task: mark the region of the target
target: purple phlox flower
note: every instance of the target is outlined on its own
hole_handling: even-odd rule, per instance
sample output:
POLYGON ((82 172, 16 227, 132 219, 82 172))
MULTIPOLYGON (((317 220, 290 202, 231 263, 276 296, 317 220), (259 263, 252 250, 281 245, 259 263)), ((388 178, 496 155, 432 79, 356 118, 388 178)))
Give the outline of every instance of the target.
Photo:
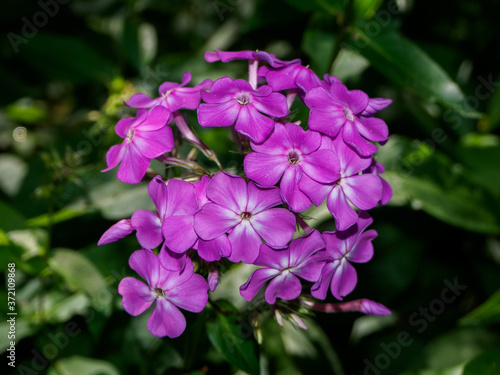
POLYGON ((168 248, 164 241, 158 255, 158 259, 163 267, 168 270, 171 271, 183 272, 187 264, 192 262, 191 261, 186 252, 182 253, 174 252, 168 248))
POLYGON ((101 172, 109 171, 121 162, 117 175, 119 180, 129 183, 136 183, 141 181, 145 174, 151 160, 173 149, 174 145, 173 133, 170 127, 165 125, 171 121, 172 117, 167 109, 161 107, 156 107, 149 111, 143 109, 139 110, 135 118, 131 117, 122 119, 116 124, 115 128, 116 134, 125 139, 121 145, 115 145, 110 148, 106 155, 107 168, 101 172))
POLYGON ((183 75, 181 84, 174 82, 165 82, 159 86, 159 97, 154 99, 151 98, 143 93, 134 94, 126 103, 129 106, 139 108, 152 108, 156 106, 163 106, 171 113, 183 109, 195 110, 199 106, 201 95, 199 91, 209 89, 213 82, 209 79, 205 80, 194 87, 185 87, 191 80, 191 72, 187 72, 183 75))
POLYGON ((385 173, 385 168, 381 163, 377 162, 373 159, 372 163, 369 168, 362 172, 365 173, 370 173, 375 175, 379 177, 382 185, 382 197, 380 201, 380 205, 386 205, 390 200, 392 198, 393 192, 392 188, 388 182, 379 175, 385 173))
MULTIPOLYGON (((223 234, 211 240, 205 240, 199 237, 197 241, 193 246, 193 249, 197 250, 200 257, 209 262, 219 260, 223 257, 229 257, 231 253, 231 244, 226 234, 223 234)), ((196 189, 197 199, 199 210, 207 203, 211 201, 207 198, 206 190, 207 186, 211 179, 205 175, 200 180, 193 183, 196 189)))
POLYGON ((279 118, 288 114, 288 108, 285 96, 279 93, 275 93, 270 86, 264 85, 255 90, 251 86, 247 81, 239 79, 234 81, 228 77, 224 77, 214 82, 210 92, 202 92, 202 98, 206 103, 199 104, 198 113, 199 124, 203 127, 218 127, 235 125, 235 130, 257 143, 262 143, 274 128, 275 121, 266 115, 279 118))
MULTIPOLYGON (((310 109, 309 125, 312 130, 316 130, 332 137, 336 137, 342 129, 342 137, 345 142, 362 156, 368 156, 377 151, 377 147, 367 141, 382 142, 388 140, 388 130, 387 126, 383 120, 373 117, 366 117, 362 115, 367 108, 369 103, 369 97, 363 92, 359 90, 348 91, 346 87, 340 83, 333 83, 328 91, 323 87, 314 88, 306 94, 304 100, 306 104, 310 109)), ((370 113, 371 107, 364 113, 370 113)))
POLYGON ((174 179, 170 180, 165 184, 159 175, 149 183, 148 188, 149 194, 157 209, 157 214, 151 212, 146 210, 138 210, 132 215, 131 222, 132 226, 137 232, 137 238, 142 247, 152 249, 160 245, 160 243, 165 239, 165 244, 172 252, 182 253, 191 248, 198 238, 193 227, 193 217, 198 208, 196 197, 195 187, 189 182, 174 179))
POLYGON ((326 252, 322 253, 323 258, 326 262, 321 272, 321 276, 317 282, 311 287, 311 294, 318 299, 325 299, 329 288, 335 298, 342 300, 342 298, 353 291, 357 282, 357 274, 350 262, 361 263, 369 262, 373 255, 373 246, 371 241, 377 236, 377 232, 373 229, 363 232, 373 221, 371 217, 365 212, 360 212, 359 219, 357 223, 345 231, 327 232, 323 232, 322 236, 326 244, 326 252))
POLYGON ((285 125, 276 124, 274 131, 265 142, 259 145, 251 144, 255 152, 247 154, 244 160, 244 167, 247 177, 264 186, 274 186, 281 178, 280 189, 283 200, 287 203, 292 211, 299 212, 308 208, 311 203, 310 199, 299 189, 298 185, 303 173, 315 181, 325 183, 330 183, 339 179, 339 162, 337 156, 333 151, 326 149, 320 149, 322 138, 320 133, 313 131, 306 131, 296 124, 290 123, 285 125))
POLYGON ((367 106, 363 112, 361 112, 360 116, 364 117, 368 117, 372 116, 377 112, 382 110, 388 106, 392 103, 392 99, 382 98, 370 98, 367 106))
POLYGON ((335 83, 341 83, 341 80, 335 76, 331 76, 328 74, 324 74, 323 79, 322 83, 321 81, 321 86, 325 88, 326 90, 330 90, 331 86, 335 83))
POLYGON ((194 273, 192 262, 188 262, 183 272, 169 271, 163 267, 154 252, 150 250, 143 249, 134 252, 129 259, 129 265, 148 283, 146 284, 132 277, 126 277, 119 283, 118 290, 123 297, 122 305, 129 314, 136 316, 142 313, 155 301, 155 306, 152 314, 148 322, 148 328, 151 334, 160 337, 167 336, 171 338, 177 337, 185 330, 186 321, 179 308, 193 312, 201 312, 207 304, 208 298, 208 285, 203 277, 194 273))
POLYGON ((129 219, 124 219, 119 221, 110 227, 101 237, 98 242, 98 246, 104 245, 118 240, 125 237, 130 234, 134 231, 134 229, 131 224, 129 219))
POLYGON ((266 78, 268 84, 272 87, 274 91, 280 91, 288 89, 296 89, 298 88, 306 92, 314 88, 322 85, 321 81, 313 71, 307 67, 297 64, 292 64, 276 69, 265 66, 259 67, 258 75, 266 78))
POLYGON ((211 240, 229 232, 228 237, 231 243, 232 252, 228 259, 233 262, 240 262, 251 263, 257 258, 263 238, 271 247, 283 247, 292 239, 296 223, 294 214, 284 208, 271 208, 282 203, 279 188, 266 188, 258 186, 252 181, 247 183, 242 177, 231 175, 225 172, 216 173, 206 188, 207 196, 211 202, 205 204, 195 216, 195 230, 203 240, 211 240))
POLYGON ((240 293, 247 301, 251 301, 266 282, 271 280, 265 292, 265 298, 268 304, 274 304, 277 297, 286 300, 292 300, 298 297, 302 291, 302 287, 299 277, 311 282, 316 282, 320 275, 324 262, 321 257, 317 257, 317 252, 325 248, 325 244, 318 230, 314 230, 306 236, 293 240, 287 248, 283 250, 275 250, 271 248, 266 244, 261 244, 259 256, 253 264, 265 267, 257 270, 252 274, 247 282, 240 287, 240 293))
POLYGON ((262 61, 268 63, 271 67, 276 68, 293 64, 300 64, 300 59, 296 59, 291 61, 284 61, 276 58, 274 54, 263 51, 253 51, 247 50, 234 52, 232 51, 221 51, 216 49, 216 52, 209 51, 205 53, 205 60, 210 63, 218 61, 221 61, 225 63, 235 60, 257 60, 262 61))
POLYGON ((340 178, 332 184, 322 184, 304 175, 299 184, 299 189, 307 195, 316 206, 322 203, 327 196, 327 206, 335 221, 336 228, 339 230, 345 230, 355 223, 358 219, 358 215, 349 203, 361 210, 367 210, 375 207, 382 198, 382 186, 379 176, 372 174, 359 174, 370 166, 372 161, 372 157, 361 157, 340 139, 333 141, 325 136, 323 138, 322 147, 329 149, 335 150, 340 163, 340 178))

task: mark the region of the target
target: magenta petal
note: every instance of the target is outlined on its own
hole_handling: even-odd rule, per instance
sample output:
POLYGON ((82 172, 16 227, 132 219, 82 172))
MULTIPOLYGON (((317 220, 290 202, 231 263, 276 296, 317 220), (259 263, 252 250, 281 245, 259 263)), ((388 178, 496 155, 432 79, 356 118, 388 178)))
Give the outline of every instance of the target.
POLYGON ((128 143, 128 147, 123 147, 125 148, 125 152, 117 174, 117 178, 123 182, 132 183, 136 183, 141 181, 145 174, 150 163, 150 159, 143 156, 132 143, 128 143))
POLYGON ((165 217, 167 201, 166 196, 167 192, 166 185, 163 180, 161 176, 157 175, 154 179, 152 179, 148 185, 148 192, 152 201, 154 203, 158 213, 158 216, 162 219, 165 217))
POLYGON ((160 245, 163 239, 161 228, 161 222, 159 216, 149 211, 145 210, 138 210, 132 215, 131 222, 132 227, 137 231, 136 235, 139 243, 143 248, 148 249, 153 249, 160 245))
POLYGON ((375 153, 379 149, 367 140, 360 136, 358 131, 355 125, 351 122, 347 121, 343 129, 342 137, 345 143, 355 150, 359 155, 364 156, 369 156, 375 153))
POLYGON ((382 142, 387 140, 389 136, 388 132, 388 128, 385 122, 379 118, 371 117, 366 118, 360 118, 355 121, 356 128, 361 136, 371 141, 382 142))
POLYGON ((363 116, 367 116, 372 115, 377 112, 380 111, 388 106, 392 103, 392 99, 380 98, 370 98, 367 106, 365 109, 361 114, 363 116))
POLYGON ((319 206, 325 199, 329 194, 335 185, 330 184, 328 185, 319 183, 309 177, 304 173, 299 183, 299 189, 315 204, 313 205, 319 206))
POLYGON ((194 228, 197 234, 204 240, 212 240, 226 233, 239 223, 241 221, 241 217, 234 212, 224 207, 214 203, 206 203, 199 212, 197 212, 194 218, 194 228))
POLYGON ((349 261, 359 263, 364 263, 370 261, 373 256, 373 247, 372 240, 377 237, 377 232, 374 230, 370 230, 361 234, 356 241, 353 247, 350 251, 348 257, 349 261))
POLYGON ((340 139, 335 143, 335 148, 339 159, 341 174, 345 177, 356 175, 360 172, 366 169, 370 166, 372 162, 372 158, 367 156, 364 157, 359 155, 356 151, 349 147, 340 139))
POLYGON ((186 265, 190 265, 191 261, 187 262, 186 263, 187 257, 185 253, 178 253, 172 252, 164 243, 158 255, 158 259, 162 267, 169 271, 182 272, 185 270, 186 265))
POLYGON ((262 268, 253 272, 247 282, 240 287, 240 293, 245 300, 251 301, 266 282, 276 276, 279 275, 280 271, 273 269, 266 268, 262 268))
POLYGON ((297 212, 303 211, 310 207, 311 202, 307 196, 303 192, 299 190, 298 185, 300 180, 302 176, 302 172, 301 168, 297 165, 291 166, 285 171, 280 184, 280 188, 283 198, 289 206, 290 210, 297 212))
POLYGON ((249 222, 244 219, 241 223, 234 227, 233 231, 229 235, 228 237, 231 243, 232 251, 231 256, 227 258, 232 262, 237 262, 242 261, 245 263, 251 264, 255 261, 259 254, 259 248, 262 243, 260 236, 255 231, 249 222))
POLYGON ((345 296, 353 291, 356 285, 357 281, 357 274, 353 266, 346 260, 342 259, 339 265, 335 271, 331 283, 331 290, 334 297, 340 300, 345 296))
POLYGON ((367 299, 364 299, 360 300, 360 307, 359 311, 366 314, 381 315, 390 315, 392 314, 390 310, 386 307, 379 303, 367 299))
POLYGON ((127 147, 125 141, 124 143, 117 145, 111 146, 106 155, 106 162, 108 167, 106 169, 102 170, 102 172, 106 172, 112 169, 122 160, 124 156, 127 151, 127 147))
POLYGON ((298 266, 309 259, 313 254, 320 250, 325 249, 325 242, 320 234, 317 230, 313 230, 307 235, 296 239, 290 244, 289 249, 289 266, 298 266))
POLYGON ((150 108, 156 106, 161 100, 161 98, 152 99, 150 97, 143 93, 138 93, 133 95, 132 95, 128 101, 126 103, 128 106, 138 108, 150 108))
POLYGON ((245 211, 247 207, 248 195, 247 188, 247 184, 243 178, 223 172, 221 173, 217 173, 212 179, 207 186, 207 197, 212 201, 233 211, 238 214, 239 214, 245 211))
POLYGON ((386 205, 391 199, 393 195, 393 191, 391 186, 385 179, 381 178, 380 178, 382 185, 382 198, 380 202, 381 205, 386 205))
MULTIPOLYGON (((269 95, 262 97, 255 97, 255 99, 252 103, 257 110, 262 113, 270 116, 277 117, 281 117, 286 116, 289 111, 288 109, 286 97, 279 93, 274 92, 269 95)), ((258 90, 261 90, 263 86, 258 90)))
POLYGON ((276 298, 278 297, 285 300, 292 300, 298 297, 302 290, 302 286, 299 279, 292 273, 288 272, 289 273, 283 273, 271 280, 265 292, 265 297, 266 301, 270 304, 274 304, 276 302, 276 298))
POLYGON ((329 150, 319 150, 304 156, 304 160, 300 164, 304 173, 308 175, 311 178, 318 182, 325 183, 330 183, 336 181, 340 176, 340 166, 338 158, 336 154, 329 150))
POLYGON ((164 298, 158 298, 156 302, 154 310, 148 322, 148 329, 152 335, 159 337, 167 336, 173 338, 180 336, 185 329, 186 323, 184 316, 176 306, 164 298))
POLYGON ((289 249, 277 250, 273 249, 267 244, 262 244, 259 249, 259 256, 254 262, 255 265, 261 266, 269 268, 273 268, 278 270, 287 268, 290 266, 289 261, 289 249))
POLYGON ((208 301, 208 285, 205 279, 201 276, 197 274, 193 274, 187 281, 168 291, 168 299, 178 307, 191 312, 201 312, 205 307, 208 301))
POLYGON ((193 226, 194 224, 194 217, 191 215, 186 215, 182 216, 172 216, 168 217, 163 221, 162 232, 165 239, 165 243, 168 248, 174 252, 182 253, 192 247, 198 238, 193 226))
POLYGON ((201 97, 200 92, 200 88, 180 88, 176 89, 174 93, 167 95, 165 99, 168 107, 171 112, 179 111, 177 110, 181 109, 188 109, 193 110, 197 109, 200 103, 201 97))
POLYGON ((356 207, 362 210, 367 210, 376 206, 382 197, 382 186, 379 178, 372 174, 367 174, 363 175, 357 175, 342 179, 341 183, 343 192, 352 204, 356 207))
POLYGON ((240 110, 240 105, 234 100, 230 100, 226 102, 218 104, 207 104, 203 103, 199 105, 197 113, 200 126, 205 127, 224 127, 233 125, 237 118, 240 110))
POLYGON ((336 268, 336 264, 333 262, 327 262, 324 266, 321 272, 319 280, 311 287, 311 294, 316 298, 323 300, 325 299, 330 288, 331 281, 333 277, 333 274, 336 268))
POLYGON ((211 262, 219 260, 223 257, 229 257, 231 253, 231 244, 227 236, 224 234, 214 239, 206 241, 200 238, 196 244, 195 247, 198 252, 199 256, 206 261, 211 262))
POLYGON ((279 180, 288 166, 289 163, 286 155, 274 155, 262 154, 251 152, 245 156, 244 163, 244 169, 247 176, 249 178, 264 186, 274 186, 279 180))
POLYGON ((265 187, 257 186, 254 182, 250 181, 248 184, 248 201, 245 210, 252 213, 254 215, 260 212, 268 209, 277 205, 282 204, 282 201, 279 189, 275 187, 265 187))
POLYGON ((337 186, 332 189, 327 201, 327 206, 330 212, 335 219, 335 223, 337 230, 345 230, 357 222, 358 216, 354 210, 348 203, 345 195, 340 186, 337 186))
POLYGON ((126 312, 133 316, 137 316, 143 312, 151 305, 155 298, 155 297, 150 288, 142 282, 132 277, 127 277, 122 279, 118 286, 118 293, 123 296, 122 304, 126 312))
POLYGON ((138 273, 147 282, 150 287, 155 287, 159 281, 160 277, 160 264, 154 251, 142 249, 144 250, 138 250, 133 253, 132 254, 129 259, 129 263, 130 267, 138 273))
POLYGON ((166 126, 161 129, 154 131, 141 132, 137 131, 132 141, 136 147, 140 150, 141 154, 146 157, 152 159, 172 150, 174 146, 174 142, 172 130, 169 126, 166 126))
POLYGON ((196 197, 196 190, 192 183, 182 180, 172 179, 168 181, 166 189, 166 207, 165 216, 178 215, 193 215, 198 209, 198 205, 196 197))
POLYGON ((296 228, 296 222, 295 215, 286 209, 278 208, 273 208, 261 212, 252 216, 250 220, 252 226, 259 235, 271 246, 281 247, 286 245, 290 241, 291 241, 296 228))
POLYGON ((118 122, 115 126, 115 130, 116 134, 122 138, 127 138, 129 134, 128 133, 132 124, 136 121, 136 117, 126 117, 128 118, 123 118, 120 120, 118 122))
POLYGON ((249 137, 254 143, 262 143, 272 131, 275 125, 275 121, 258 112, 250 103, 249 105, 241 107, 235 127, 236 131, 249 137))
POLYGON ((169 110, 162 106, 156 106, 148 111, 147 116, 142 122, 135 126, 135 130, 143 132, 149 132, 158 130, 164 127, 167 123, 171 121, 172 117, 169 110))
POLYGON ((130 220, 124 219, 119 221, 110 227, 101 237, 98 242, 98 246, 104 245, 109 243, 114 242, 124 237, 133 232, 134 228, 130 225, 130 220))

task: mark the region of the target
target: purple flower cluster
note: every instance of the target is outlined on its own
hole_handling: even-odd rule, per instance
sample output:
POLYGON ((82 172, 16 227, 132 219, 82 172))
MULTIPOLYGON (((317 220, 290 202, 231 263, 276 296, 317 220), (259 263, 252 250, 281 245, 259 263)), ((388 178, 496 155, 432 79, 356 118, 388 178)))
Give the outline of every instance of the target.
MULTIPOLYGON (((378 235, 373 229, 366 230, 373 221, 366 211, 388 202, 392 195, 391 187, 379 176, 385 170, 373 157, 378 147, 372 142, 385 143, 388 138, 387 125, 373 114, 391 104, 390 99, 370 98, 360 90, 349 90, 335 77, 325 75, 322 80, 299 60, 283 61, 264 51, 216 52, 206 53, 207 62, 249 60, 249 80, 222 77, 214 82, 207 80, 194 87, 186 87, 192 77, 187 72, 180 83, 166 82, 159 87, 159 98, 151 98, 144 94, 134 94, 126 104, 138 109, 136 118, 124 118, 117 123, 115 131, 125 141, 109 150, 106 159, 109 171, 120 163, 117 177, 124 182, 137 183, 144 178, 151 159, 186 168, 188 173, 165 180, 158 174, 149 182, 148 190, 157 212, 138 210, 130 218, 119 221, 105 232, 99 242, 99 246, 115 241, 135 231, 141 248, 130 256, 130 265, 148 284, 127 276, 119 285, 125 310, 134 316, 140 314, 155 302, 155 307, 147 327, 154 336, 178 337, 184 330, 187 322, 178 308, 199 313, 207 304, 209 290, 214 292, 219 280, 219 263, 242 262, 259 267, 240 288, 241 297, 251 302, 265 286, 264 300, 273 306, 277 300, 298 301, 303 297, 308 300, 303 306, 314 308, 311 298, 326 300, 329 290, 335 299, 341 300, 355 289, 357 276, 353 263, 367 263, 373 256, 372 240, 378 235), (196 110, 199 125, 203 127, 231 127, 237 147, 244 157, 242 173, 238 175, 221 170, 209 172, 200 167, 191 153, 185 160, 173 151, 182 140, 174 138, 170 123, 174 121, 182 137, 221 167, 214 152, 194 135, 180 110, 196 110), (301 212, 325 202, 335 222, 335 231, 320 232, 307 226, 301 212), (297 98, 309 108, 308 130, 290 118, 291 108, 297 98)), ((379 314, 391 313, 386 308, 375 302, 365 299, 355 305, 358 311, 379 314)))

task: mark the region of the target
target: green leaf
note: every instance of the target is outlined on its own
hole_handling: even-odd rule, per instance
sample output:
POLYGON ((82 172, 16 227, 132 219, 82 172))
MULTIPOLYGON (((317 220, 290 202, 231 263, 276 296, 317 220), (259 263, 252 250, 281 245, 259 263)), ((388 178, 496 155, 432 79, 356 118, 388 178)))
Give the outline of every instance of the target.
POLYGON ((485 325, 493 324, 499 322, 500 322, 500 290, 499 290, 491 296, 488 300, 459 320, 462 325, 476 325, 480 324, 485 325))
POLYGON ((71 208, 67 207, 60 210, 54 213, 50 214, 43 214, 33 218, 28 219, 26 222, 27 225, 33 227, 46 227, 72 219, 96 211, 88 207, 78 208, 71 208))
POLYGON ((500 375, 500 349, 494 349, 481 354, 466 364, 464 369, 462 375, 500 375))
MULTIPOLYGON (((481 119, 479 126, 480 129, 486 131, 491 131, 497 128, 500 124, 500 90, 494 89, 492 96, 488 103, 487 114, 485 118, 481 119)), ((498 83, 498 77, 496 81, 498 83)))
POLYGON ((90 296, 94 307, 105 314, 111 312, 111 296, 103 277, 97 268, 85 257, 77 251, 66 249, 56 249, 48 262, 50 267, 65 280, 69 288, 76 291, 82 291, 86 293, 90 296))
MULTIPOLYGON (((11 340, 16 342, 16 343, 20 342, 23 338, 31 336, 38 330, 39 326, 31 322, 27 319, 23 317, 15 317, 15 339, 11 340)), ((10 324, 7 320, 7 318, 0 322, 0 353, 6 352, 10 346, 10 340, 8 336, 9 334, 10 324)))
POLYGON ((95 375, 97 374, 102 375, 119 375, 118 369, 110 363, 106 361, 88 358, 76 355, 70 357, 57 360, 49 370, 48 375, 95 375))
POLYGON ((78 83, 83 83, 89 81, 98 81, 105 84, 109 83, 113 77, 113 67, 112 63, 104 58, 101 53, 95 50, 93 46, 81 39, 76 37, 50 34, 46 33, 39 33, 34 41, 24 45, 19 54, 26 62, 34 65, 32 66, 52 78, 71 81, 78 83), (49 53, 49 51, 64 51, 64 53, 49 53))
POLYGON ((303 12, 324 11, 330 14, 334 15, 343 11, 344 5, 344 0, 314 0, 310 1, 296 0, 284 0, 289 4, 299 10, 303 12))
POLYGON ((353 4, 354 12, 356 18, 363 18, 368 19, 374 16, 375 13, 382 3, 382 0, 353 0, 353 4))
POLYGON ((88 309, 90 305, 89 299, 86 294, 80 293, 75 293, 67 297, 51 306, 44 314, 48 322, 53 323, 58 323, 65 322, 69 320, 74 316, 79 314, 83 316, 88 309))
POLYGON ((0 228, 7 232, 11 230, 26 228, 25 219, 22 214, 21 214, 5 202, 0 199, 0 213, 1 211, 0 220, 0 228))
POLYGON ((335 40, 333 33, 329 33, 322 31, 313 29, 309 29, 304 32, 302 43, 302 48, 309 57, 310 59, 311 69, 317 72, 327 72, 330 68, 328 65, 330 62, 335 40))
POLYGON ((377 33, 372 37, 359 27, 355 27, 356 40, 349 41, 348 47, 368 59, 372 65, 384 75, 400 86, 408 89, 424 99, 437 102, 465 117, 474 118, 479 118, 481 114, 473 111, 466 110, 463 105, 464 95, 459 87, 438 64, 416 45, 402 36, 397 31, 384 31, 377 33))
POLYGON ((217 312, 215 321, 207 323, 207 328, 208 336, 211 342, 224 358, 227 361, 233 366, 250 374, 259 374, 259 361, 257 353, 257 346, 252 334, 252 329, 244 319, 233 316, 226 316, 217 312))

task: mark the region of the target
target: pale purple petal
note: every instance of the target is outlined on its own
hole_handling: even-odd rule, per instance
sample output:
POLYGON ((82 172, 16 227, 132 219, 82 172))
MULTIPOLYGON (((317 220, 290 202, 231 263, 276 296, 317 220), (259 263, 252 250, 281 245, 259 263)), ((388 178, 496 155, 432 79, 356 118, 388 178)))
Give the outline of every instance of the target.
POLYGON ((381 315, 390 315, 392 314, 390 310, 386 307, 379 303, 366 299, 362 299, 360 302, 360 307, 359 311, 366 314, 381 315))
POLYGON ((377 176, 370 174, 366 174, 364 175, 357 175, 341 179, 341 185, 342 189, 348 200, 356 207, 362 210, 367 210, 376 206, 382 197, 382 186, 380 180, 377 176))
POLYGON ((134 129, 137 129, 137 131, 146 132, 150 132, 158 130, 164 127, 167 123, 171 121, 172 117, 170 111, 165 108, 161 106, 157 106, 149 110, 147 117, 141 122, 137 125, 134 126, 134 129))
POLYGON ((193 182, 194 187, 195 186, 198 205, 201 209, 206 203, 210 202, 206 194, 206 188, 208 184, 211 180, 207 175, 203 175, 200 181, 197 181, 193 182))
POLYGON ((132 95, 129 100, 125 102, 127 106, 138 108, 151 108, 159 104, 161 100, 161 98, 157 98, 153 99, 143 93, 138 93, 133 95, 132 95))
POLYGON ((134 117, 126 117, 128 118, 123 118, 120 120, 118 122, 115 126, 115 130, 116 134, 122 138, 126 138, 128 137, 128 133, 130 128, 136 120, 136 118, 134 117))
POLYGON ((208 285, 205 279, 201 276, 197 274, 193 274, 187 281, 168 291, 167 298, 178 307, 191 312, 201 312, 205 307, 208 301, 208 285))
POLYGON ((305 210, 311 206, 311 202, 307 196, 298 188, 298 184, 302 176, 302 172, 301 168, 297 165, 291 165, 285 172, 283 176, 280 184, 280 188, 284 201, 288 204, 290 209, 295 212, 300 212, 305 210))
POLYGON ((174 146, 174 142, 172 130, 169 126, 166 126, 161 129, 154 131, 149 131, 145 132, 141 131, 137 131, 134 136, 132 141, 136 147, 140 150, 141 154, 148 158, 152 159, 172 150, 174 146))
POLYGON ((360 172, 366 169, 370 166, 372 162, 372 158, 368 156, 364 157, 357 154, 353 149, 349 147, 339 138, 335 143, 335 148, 339 159, 340 167, 341 174, 345 177, 356 175, 360 172))
POLYGON ((354 268, 347 260, 343 259, 335 271, 331 283, 331 290, 334 297, 340 300, 345 296, 353 291, 356 285, 357 281, 357 274, 354 268))
POLYGON ((291 241, 296 228, 296 222, 295 215, 286 209, 280 208, 272 208, 251 216, 250 222, 255 230, 270 246, 277 247, 285 246, 290 241, 291 241))
POLYGON ((253 272, 247 282, 240 287, 240 293, 242 297, 246 300, 250 302, 255 296, 262 287, 267 281, 280 274, 280 271, 273 269, 266 268, 262 268, 253 272))
MULTIPOLYGON (((282 117, 287 115, 289 111, 288 109, 286 97, 279 93, 274 92, 269 95, 261 97, 256 96, 252 103, 257 110, 262 113, 271 116, 278 117, 282 117)), ((266 86, 262 86, 258 89, 260 90, 266 86)), ((268 86, 270 90, 272 88, 268 86)))
POLYGON ((293 273, 289 272, 285 272, 280 275, 272 279, 266 289, 265 296, 266 302, 273 305, 278 297, 284 300, 292 300, 298 297, 302 290, 302 286, 299 279, 293 273))
POLYGON ((128 235, 133 232, 134 228, 130 225, 130 220, 124 219, 119 221, 110 227, 101 237, 98 242, 98 246, 104 245, 109 243, 114 242, 128 235))
POLYGON ((184 331, 187 324, 183 315, 176 306, 164 298, 159 298, 156 302, 154 310, 148 322, 148 329, 152 335, 159 337, 167 336, 173 338, 180 336, 184 331))
POLYGON ((198 238, 198 237, 194 229, 194 217, 191 215, 176 215, 167 217, 163 222, 162 227, 162 231, 165 241, 166 246, 173 252, 182 253, 192 247, 198 238))
POLYGON ((259 251, 259 255, 253 264, 260 266, 281 270, 289 267, 289 248, 277 250, 272 248, 267 244, 261 244, 259 251))
POLYGON ((162 219, 165 217, 167 202, 166 196, 167 192, 166 185, 161 176, 157 175, 148 185, 148 192, 152 201, 154 203, 158 213, 158 216, 162 219))
POLYGON ((216 238, 231 230, 235 226, 242 221, 240 216, 234 212, 220 205, 213 203, 208 203, 203 206, 201 210, 194 215, 194 228, 197 234, 204 240, 211 240, 216 238))
POLYGON ((150 159, 143 156, 137 148, 132 143, 128 143, 128 145, 124 148, 125 150, 122 161, 118 170, 117 174, 117 178, 123 182, 132 183, 136 183, 141 181, 145 174, 150 163, 150 159))
POLYGON ((325 242, 320 234, 317 230, 313 230, 308 234, 306 236, 300 237, 292 241, 289 247, 289 267, 296 267, 307 261, 313 254, 320 250, 325 249, 325 242))
POLYGON ((380 142, 386 141, 389 137, 388 128, 385 122, 379 118, 371 117, 366 118, 359 118, 354 121, 356 128, 361 136, 371 141, 380 142))
POLYGON ((271 132, 274 129, 275 121, 268 117, 260 113, 250 104, 241 107, 235 126, 236 131, 249 137, 254 143, 262 143, 271 132))
POLYGON ((334 152, 327 150, 318 150, 308 155, 304 155, 303 159, 300 163, 303 172, 316 181, 322 183, 330 183, 336 181, 340 176, 340 166, 338 157, 334 152))
POLYGON ((118 165, 123 158, 125 154, 127 151, 127 145, 124 141, 122 144, 111 146, 106 155, 106 162, 108 167, 106 169, 102 170, 102 172, 106 172, 112 169, 118 165))
POLYGON ((201 127, 223 127, 230 126, 234 124, 238 115, 240 111, 241 106, 237 102, 233 100, 226 101, 228 102, 217 104, 207 104, 203 103, 199 105, 197 112, 198 114, 198 121, 201 127))
POLYGON ((352 262, 360 263, 364 263, 370 261, 373 256, 373 247, 372 240, 377 237, 377 232, 374 230, 370 230, 363 233, 357 238, 356 242, 353 247, 350 251, 348 256, 348 260, 352 262))
POLYGON ((332 190, 327 200, 327 206, 330 212, 335 219, 335 223, 337 230, 345 230, 357 222, 358 216, 354 210, 349 204, 340 186, 335 186, 332 190))
POLYGON ((249 178, 264 186, 274 186, 279 180, 288 166, 289 164, 288 159, 286 155, 273 155, 251 152, 245 156, 244 163, 244 168, 246 176, 249 178))
POLYGON ((156 255, 153 251, 144 249, 140 250, 133 252, 129 259, 129 263, 130 267, 140 275, 147 282, 150 287, 156 287, 159 281, 160 275, 160 265, 156 255))
POLYGON ((248 194, 248 201, 245 210, 253 215, 257 214, 262 211, 266 210, 277 205, 282 204, 282 201, 279 188, 273 187, 265 187, 257 186, 254 182, 250 181, 247 188, 248 194))
POLYGON ((173 215, 193 215, 198 209, 198 205, 196 197, 196 190, 192 183, 186 181, 174 179, 169 179, 166 189, 167 193, 165 217, 173 215))
POLYGON ((247 184, 243 178, 238 176, 232 175, 225 172, 215 174, 207 187, 207 197, 212 201, 233 211, 238 214, 239 214, 245 211, 247 206, 247 184))
POLYGON ((123 296, 122 304, 126 312, 133 316, 137 316, 143 312, 151 305, 155 298, 154 294, 148 286, 142 282, 132 277, 127 277, 122 279, 118 286, 118 293, 123 296))
POLYGON ((358 131, 355 126, 352 122, 348 121, 343 128, 342 134, 342 138, 346 144, 347 144, 356 151, 359 155, 364 156, 369 156, 375 153, 379 149, 367 140, 360 136, 358 131))
POLYGON ((186 263, 187 257, 185 253, 176 253, 172 251, 164 244, 163 244, 159 254, 158 255, 158 259, 162 267, 169 271, 181 272, 185 270, 186 264, 192 263, 190 261, 186 263))
POLYGON ((386 205, 391 199, 393 195, 393 191, 391 185, 384 179, 380 177, 380 180, 382 184, 382 198, 380 202, 381 205, 386 205))
POLYGON ((133 228, 137 231, 136 235, 139 243, 143 248, 148 249, 153 249, 160 245, 163 239, 161 228, 161 221, 158 215, 146 210, 136 210, 133 215, 130 222, 133 228))
POLYGON ((392 99, 380 98, 370 98, 367 106, 365 109, 361 114, 361 116, 367 116, 372 115, 377 112, 380 111, 388 106, 392 103, 392 99))
POLYGON ((206 261, 211 262, 219 260, 223 257, 229 257, 231 253, 231 244, 227 236, 224 234, 214 239, 206 241, 200 238, 194 247, 198 252, 199 256, 206 261))
POLYGON ((242 261, 245 263, 251 264, 255 261, 259 254, 259 248, 262 243, 261 239, 247 220, 243 220, 241 223, 234 227, 233 231, 229 235, 228 237, 231 243, 232 249, 231 256, 227 258, 232 262, 237 262, 242 261))
POLYGON ((309 177, 304 173, 299 183, 299 189, 315 204, 313 205, 319 206, 331 192, 335 185, 331 184, 322 184, 317 182, 309 177))

